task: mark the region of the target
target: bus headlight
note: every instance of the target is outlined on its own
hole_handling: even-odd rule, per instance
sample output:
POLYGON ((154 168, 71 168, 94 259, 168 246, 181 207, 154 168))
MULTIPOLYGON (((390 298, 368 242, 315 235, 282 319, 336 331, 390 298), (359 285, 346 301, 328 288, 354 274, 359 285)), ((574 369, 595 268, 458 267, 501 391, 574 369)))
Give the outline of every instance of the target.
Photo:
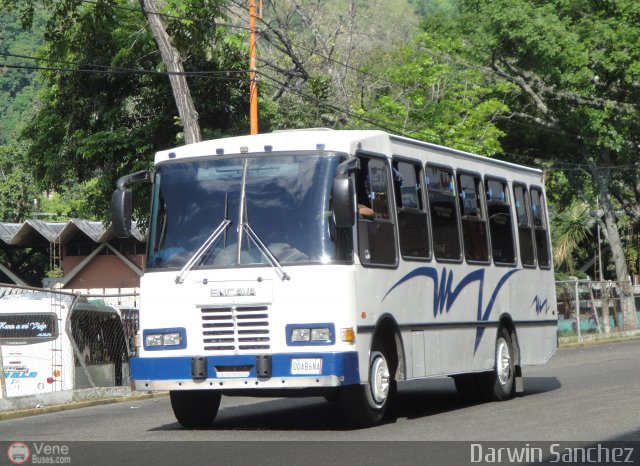
POLYGON ((181 338, 179 333, 167 333, 169 334, 164 334, 162 335, 163 345, 170 346, 180 345, 181 341, 181 338))
POLYGON ((163 335, 161 334, 149 334, 145 336, 145 346, 153 347, 162 346, 163 342, 163 335))
POLYGON ((334 324, 328 323, 321 323, 317 324, 289 324, 286 327, 287 343, 289 345, 330 345, 335 343, 335 328, 334 324))
POLYGON ((314 341, 330 341, 331 339, 331 332, 329 328, 315 328, 311 330, 311 340, 314 341))
POLYGON ((306 328, 294 328, 291 333, 291 341, 294 342, 306 342, 310 340, 310 329, 306 328))
POLYGON ((147 329, 143 330, 143 341, 145 350, 168 350, 185 349, 187 346, 186 330, 183 328, 166 328, 162 329, 147 329))

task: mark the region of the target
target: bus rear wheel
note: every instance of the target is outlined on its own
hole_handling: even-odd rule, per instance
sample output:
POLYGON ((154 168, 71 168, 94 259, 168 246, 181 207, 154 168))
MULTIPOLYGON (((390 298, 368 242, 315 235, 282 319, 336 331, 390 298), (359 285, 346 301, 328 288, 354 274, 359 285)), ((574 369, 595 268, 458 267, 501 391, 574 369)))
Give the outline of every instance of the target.
POLYGON ((175 416, 177 420, 183 427, 191 429, 206 428, 212 424, 218 412, 221 399, 221 394, 212 391, 202 390, 186 390, 184 391, 170 391, 170 397, 171 405, 175 416))
POLYGON ((386 410, 393 386, 393 381, 391 376, 388 362, 384 352, 380 347, 371 352, 369 368, 369 381, 362 385, 354 385, 343 387, 340 397, 341 407, 347 421, 355 427, 368 427, 380 424, 386 410))
POLYGON ((489 400, 497 401, 503 401, 512 398, 514 392, 515 370, 515 365, 513 347, 512 341, 509 332, 505 327, 501 327, 496 340, 495 353, 495 366, 493 371, 488 378, 489 382, 487 387, 489 400))

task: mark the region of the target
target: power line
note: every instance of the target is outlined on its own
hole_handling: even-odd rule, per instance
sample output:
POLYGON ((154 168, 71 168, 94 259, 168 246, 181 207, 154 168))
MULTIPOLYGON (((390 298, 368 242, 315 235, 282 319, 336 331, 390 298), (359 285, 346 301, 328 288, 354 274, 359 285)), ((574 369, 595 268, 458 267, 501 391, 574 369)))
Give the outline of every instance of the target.
POLYGON ((225 70, 195 71, 175 72, 150 70, 109 66, 109 65, 92 64, 70 61, 52 59, 16 54, 5 52, 0 52, 0 56, 7 58, 18 58, 37 61, 44 61, 50 63, 59 63, 65 65, 79 66, 85 68, 76 68, 46 67, 34 65, 13 64, 7 63, 0 63, 0 68, 23 69, 41 71, 76 72, 81 73, 112 74, 138 74, 167 76, 172 75, 181 75, 195 77, 209 77, 214 76, 222 79, 239 80, 249 79, 244 77, 236 77, 230 76, 235 74, 248 75, 249 70, 225 70))
MULTIPOLYGON (((245 31, 249 31, 249 27, 228 23, 222 23, 211 20, 199 18, 191 16, 181 16, 158 12, 153 12, 139 8, 128 7, 120 5, 112 5, 111 7, 117 9, 134 12, 141 12, 147 14, 153 14, 165 18, 188 21, 199 22, 208 24, 214 27, 226 27, 245 31)), ((391 81, 384 77, 365 71, 353 66, 335 59, 324 55, 319 52, 304 46, 298 43, 291 42, 292 46, 314 55, 364 76, 367 76, 394 86, 398 86, 398 83, 391 81)), ((79 0, 80 2, 95 5, 99 3, 95 0, 79 0)), ((236 13, 225 5, 222 7, 236 17, 236 13)), ((258 27, 257 34, 265 35, 258 27)), ((236 2, 231 2, 241 8, 245 8, 236 2)))
MULTIPOLYGON (((403 129, 388 122, 383 122, 377 119, 361 115, 338 107, 328 103, 314 96, 308 94, 286 83, 281 82, 267 75, 260 73, 262 76, 280 86, 282 86, 299 95, 304 99, 309 100, 324 107, 352 118, 372 125, 383 130, 402 136, 407 137, 416 138, 416 136, 421 137, 426 141, 429 135, 419 130, 409 130, 409 134, 403 129)), ((478 149, 485 149, 482 145, 450 138, 449 140, 461 146, 465 146, 469 148, 478 149)), ((517 156, 516 154, 512 154, 501 152, 506 155, 517 156)))
MULTIPOLYGON (((218 79, 234 80, 238 81, 248 79, 243 77, 233 77, 229 74, 248 74, 250 71, 240 70, 193 71, 181 73, 116 67, 94 64, 87 64, 5 53, 0 54, 7 57, 41 60, 56 63, 76 65, 95 69, 73 69, 57 67, 45 67, 8 64, 0 65, 6 68, 64 72, 92 73, 105 74, 143 74, 167 76, 172 75, 182 75, 196 77, 214 77, 218 79)), ((405 130, 385 122, 383 122, 348 111, 320 100, 261 72, 262 76, 308 100, 310 99, 334 111, 394 133, 406 136, 405 130)), ((244 30, 249 29, 235 24, 219 23, 215 21, 188 16, 173 15, 165 13, 147 11, 141 8, 135 8, 112 4, 112 8, 141 13, 154 14, 171 19, 203 22, 214 27, 222 26, 244 30)), ((359 69, 296 43, 291 42, 290 45, 320 57, 326 60, 362 75, 382 81, 397 87, 402 85, 385 78, 359 69)), ((564 136, 578 137, 580 136, 542 126, 528 124, 518 121, 508 120, 512 123, 553 133, 564 136)), ((450 58, 451 62, 467 68, 484 71, 488 69, 464 62, 454 60, 450 58)), ((474 149, 484 149, 482 145, 451 139, 454 143, 474 149)), ((78 0, 82 3, 97 5, 97 0, 78 0)), ((423 137, 428 135, 420 131, 410 131, 414 134, 423 137)), ((511 154, 503 151, 502 154, 520 157, 527 156, 522 154, 511 154)), ((227 7, 222 6, 235 16, 237 14, 227 7)), ((620 166, 613 169, 630 167, 628 166, 620 166)), ((234 2, 240 8, 242 6, 234 2)))

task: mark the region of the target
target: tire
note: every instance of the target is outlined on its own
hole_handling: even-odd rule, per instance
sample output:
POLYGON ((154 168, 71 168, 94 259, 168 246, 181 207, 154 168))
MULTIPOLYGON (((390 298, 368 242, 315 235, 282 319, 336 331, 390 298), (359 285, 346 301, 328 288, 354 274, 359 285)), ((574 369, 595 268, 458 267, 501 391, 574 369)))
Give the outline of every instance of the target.
POLYGON ((187 390, 183 391, 170 391, 170 397, 171 405, 175 416, 178 422, 184 427, 190 429, 196 429, 209 427, 213 422, 218 412, 221 399, 221 395, 216 392, 205 390, 187 390))
POLYGON ((488 399, 495 401, 503 401, 513 397, 515 385, 515 367, 513 347, 512 341, 507 328, 501 327, 497 336, 495 349, 494 353, 495 367, 488 380, 488 399))
POLYGON ((394 385, 385 353, 381 348, 376 348, 371 352, 369 368, 369 381, 362 385, 352 385, 343 387, 340 396, 341 407, 347 422, 356 427, 371 427, 381 423, 385 413, 392 390, 394 385))

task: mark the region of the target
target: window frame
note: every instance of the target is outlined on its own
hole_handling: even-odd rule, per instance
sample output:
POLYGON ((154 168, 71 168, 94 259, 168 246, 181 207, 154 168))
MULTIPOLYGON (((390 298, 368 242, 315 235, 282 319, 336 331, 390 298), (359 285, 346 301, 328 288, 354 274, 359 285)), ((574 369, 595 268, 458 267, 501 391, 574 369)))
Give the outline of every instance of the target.
MULTIPOLYGON (((425 185, 429 210, 429 217, 432 242, 432 256, 437 262, 448 263, 463 263, 464 259, 464 253, 463 249, 460 216, 457 194, 456 183, 456 170, 451 166, 443 164, 426 162, 424 166, 425 185), (430 194, 431 190, 427 181, 428 174, 427 171, 430 167, 449 172, 453 182, 453 186, 452 195, 456 218, 456 225, 458 237, 459 258, 438 258, 436 252, 436 248, 435 231, 433 223, 433 216, 431 210, 431 203, 430 194)), ((433 190, 435 192, 439 191, 433 190)))
POLYGON ((485 202, 487 209, 487 220, 489 227, 489 238, 491 250, 492 264, 498 267, 517 267, 519 263, 518 246, 517 248, 514 224, 514 215, 513 210, 514 204, 511 199, 512 195, 509 180, 503 177, 491 175, 485 175, 484 178, 485 202), (491 230, 491 225, 489 213, 489 206, 486 198, 487 192, 487 184, 491 181, 496 182, 501 184, 507 197, 505 201, 510 217, 510 230, 513 258, 513 262, 497 262, 494 254, 493 253, 493 240, 491 230))
POLYGON ((533 220, 531 208, 531 200, 529 192, 529 188, 526 183, 519 181, 513 181, 512 188, 514 199, 513 206, 515 210, 515 216, 517 223, 519 256, 523 268, 536 268, 538 263, 537 259, 534 233, 533 220), (525 228, 528 229, 531 243, 531 247, 533 255, 533 263, 525 263, 522 254, 522 248, 520 231, 525 228), (523 188, 524 199, 525 203, 524 209, 527 216, 527 223, 526 227, 520 223, 520 218, 518 211, 516 195, 515 191, 518 187, 523 188))
POLYGON ((479 200, 481 217, 475 219, 470 216, 464 215, 463 209, 460 207, 459 221, 461 229, 461 237, 463 249, 463 256, 465 261, 470 264, 490 265, 492 261, 492 252, 488 219, 488 212, 486 206, 486 197, 484 193, 484 179, 480 173, 466 170, 457 170, 455 177, 458 192, 456 196, 459 204, 463 203, 460 191, 460 176, 465 176, 472 177, 474 181, 479 180, 480 192, 476 192, 477 199, 479 200), (465 243, 464 226, 465 217, 469 217, 467 221, 480 223, 484 223, 486 236, 485 243, 487 260, 476 260, 467 258, 465 243))
MULTIPOLYGON (((418 208, 399 206, 398 199, 394 199, 394 203, 396 212, 396 223, 398 243, 400 256, 404 261, 429 262, 434 258, 432 239, 431 224, 431 219, 426 182, 426 174, 424 164, 421 160, 399 155, 394 155, 391 161, 393 170, 396 163, 405 163, 411 165, 420 172, 416 174, 416 181, 418 184, 419 191, 418 195, 422 202, 422 210, 418 208), (425 224, 427 239, 428 255, 424 257, 416 256, 405 256, 402 251, 402 243, 400 231, 400 222, 399 215, 405 211, 425 214, 425 224)), ((394 196, 396 195, 394 186, 394 196)))
POLYGON ((532 219, 534 234, 534 241, 536 253, 537 264, 540 269, 547 270, 551 269, 553 264, 552 263, 550 232, 548 224, 546 198, 546 194, 542 186, 534 185, 529 186, 532 210, 532 219), (545 238, 547 245, 547 253, 548 265, 541 265, 538 253, 538 247, 537 240, 535 236, 535 231, 544 231, 545 238), (533 199, 531 196, 531 191, 537 191, 539 194, 541 213, 542 226, 540 227, 536 226, 533 211, 533 199))
POLYGON ((357 252, 360 265, 366 268, 381 268, 394 269, 399 266, 400 259, 398 235, 396 206, 394 188, 392 182, 392 178, 393 174, 390 162, 390 158, 383 154, 372 152, 359 150, 354 154, 358 159, 367 158, 367 173, 369 173, 369 161, 374 160, 383 161, 387 178, 387 199, 389 211, 389 219, 378 219, 374 217, 371 219, 364 219, 359 217, 358 212, 358 196, 356 182, 356 173, 351 174, 354 185, 354 205, 356 210, 355 217, 355 237, 354 252, 357 252), (395 260, 393 263, 384 263, 363 261, 363 254, 361 254, 361 246, 360 235, 365 233, 361 231, 363 225, 376 224, 390 225, 394 239, 393 243, 395 260))

